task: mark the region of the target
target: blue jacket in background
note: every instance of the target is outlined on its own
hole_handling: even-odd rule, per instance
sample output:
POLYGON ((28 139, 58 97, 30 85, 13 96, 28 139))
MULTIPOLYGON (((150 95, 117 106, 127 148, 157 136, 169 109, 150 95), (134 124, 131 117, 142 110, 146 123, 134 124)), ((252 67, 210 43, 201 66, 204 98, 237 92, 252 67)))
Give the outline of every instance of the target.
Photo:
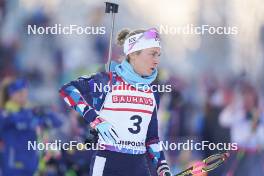
POLYGON ((48 124, 55 122, 55 126, 58 127, 59 121, 52 113, 49 117, 41 117, 37 115, 32 109, 21 109, 20 111, 12 113, 5 111, 4 110, 0 111, 0 137, 4 144, 3 151, 3 165, 2 167, 4 176, 31 176, 37 171, 38 167, 39 159, 39 155, 38 150, 33 150, 31 147, 28 151, 28 143, 30 140, 33 144, 34 141, 38 142, 37 131, 37 126, 42 126, 46 127, 48 121, 48 124))

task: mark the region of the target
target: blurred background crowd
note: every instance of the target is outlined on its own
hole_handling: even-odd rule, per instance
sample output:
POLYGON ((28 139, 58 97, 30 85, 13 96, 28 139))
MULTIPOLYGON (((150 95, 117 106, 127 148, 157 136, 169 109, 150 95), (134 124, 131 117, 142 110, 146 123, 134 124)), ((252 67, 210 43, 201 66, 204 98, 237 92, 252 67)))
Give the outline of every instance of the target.
MULTIPOLYGON (((189 34, 161 33, 162 45, 158 82, 160 84, 172 84, 172 92, 161 93, 161 102, 159 114, 160 132, 161 139, 173 142, 183 142, 187 140, 198 142, 205 140, 213 143, 228 142, 238 143, 238 151, 231 152, 231 156, 226 164, 208 174, 215 176, 264 176, 264 104, 263 100, 264 82, 264 2, 260 0, 247 1, 243 0, 203 0, 169 1, 131 0, 129 1, 114 1, 120 4, 119 13, 116 17, 115 33, 124 28, 134 29, 155 27, 158 29, 162 26, 178 27, 190 24, 200 26, 205 24, 213 26, 236 26, 239 32, 234 35, 189 34)), ((76 140, 85 142, 88 130, 83 120, 76 112, 71 111, 59 97, 58 90, 64 84, 83 75, 89 75, 103 69, 107 59, 110 27, 110 16, 105 14, 103 1, 80 0, 76 1, 64 0, 0 0, 0 84, 2 88, 8 84, 12 84, 12 80, 22 77, 26 80, 20 80, 25 86, 27 98, 20 100, 21 94, 17 95, 7 90, 9 97, 1 105, 1 109, 14 110, 9 100, 18 100, 23 105, 29 101, 30 112, 22 112, 32 114, 38 121, 24 120, 31 127, 21 127, 19 120, 8 121, 4 115, 0 115, 0 175, 32 175, 35 171, 39 175, 55 176, 59 175, 76 176, 84 176, 88 174, 91 151, 52 151, 29 153, 20 147, 27 139, 37 139, 41 141, 53 141, 57 139, 64 141, 76 140), (27 35, 27 25, 51 26, 55 24, 68 25, 73 24, 84 26, 106 26, 106 33, 102 35, 65 35, 61 34, 27 35), (15 154, 22 158, 20 163, 13 162, 15 154), (10 163, 15 171, 5 171, 11 168, 10 163), (20 138, 19 134, 25 137, 20 138)), ((204 150, 200 151, 168 150, 166 154, 173 173, 177 173, 191 164, 219 151, 204 150)), ((113 49, 113 58, 118 61, 122 57, 122 49, 115 45, 113 49)), ((0 98, 4 98, 4 92, 0 98)))

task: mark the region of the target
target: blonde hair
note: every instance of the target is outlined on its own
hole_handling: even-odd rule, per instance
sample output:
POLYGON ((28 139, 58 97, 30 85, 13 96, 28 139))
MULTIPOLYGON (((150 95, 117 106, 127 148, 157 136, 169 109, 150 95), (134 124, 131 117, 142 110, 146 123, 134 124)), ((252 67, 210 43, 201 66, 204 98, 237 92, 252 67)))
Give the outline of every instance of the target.
POLYGON ((12 77, 7 77, 3 79, 0 85, 0 108, 4 108, 4 107, 6 103, 9 99, 10 98, 8 94, 8 87, 12 81, 15 79, 12 77))
MULTIPOLYGON (((118 45, 123 47, 123 46, 125 42, 125 40, 131 36, 141 33, 145 32, 147 30, 141 29, 139 29, 132 31, 128 29, 124 29, 120 31, 117 36, 117 43, 118 45)), ((141 51, 137 51, 134 53, 139 54, 141 53, 141 51)), ((130 60, 130 58, 128 54, 127 59, 129 62, 130 60)))
POLYGON ((126 39, 130 37, 131 36, 141 33, 145 32, 147 30, 141 29, 140 29, 132 31, 128 29, 124 29, 120 31, 117 36, 117 43, 119 46, 123 46, 126 39))

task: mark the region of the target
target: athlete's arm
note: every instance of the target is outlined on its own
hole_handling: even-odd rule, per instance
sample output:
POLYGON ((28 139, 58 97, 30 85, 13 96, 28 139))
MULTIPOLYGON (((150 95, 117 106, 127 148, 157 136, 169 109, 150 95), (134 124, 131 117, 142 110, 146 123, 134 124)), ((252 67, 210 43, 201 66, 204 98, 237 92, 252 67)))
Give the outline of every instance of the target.
POLYGON ((159 176, 170 176, 170 170, 165 158, 164 153, 160 144, 160 142, 158 132, 158 127, 157 112, 159 104, 159 100, 155 95, 157 106, 154 111, 152 115, 150 123, 148 129, 146 141, 147 153, 148 155, 155 167, 159 176))
POLYGON ((103 86, 108 83, 109 79, 107 73, 98 73, 89 77, 81 77, 76 80, 72 81, 69 83, 64 85, 59 91, 64 100, 69 106, 75 110, 89 123, 95 120, 98 115, 96 112, 96 108, 99 109, 101 108, 95 106, 101 105, 103 100, 99 98, 104 94, 104 92, 99 90, 100 89, 96 89, 96 86, 100 86, 101 85, 103 86))
POLYGON ((105 142, 110 142, 114 143, 118 141, 118 136, 114 128, 111 124, 100 117, 96 112, 96 110, 100 110, 103 103, 104 99, 106 93, 104 88, 109 82, 109 77, 107 73, 102 72, 92 76, 88 78, 86 77, 82 77, 63 86, 60 90, 60 94, 64 99, 64 100, 69 106, 75 110, 90 124, 92 128, 94 128, 105 142))

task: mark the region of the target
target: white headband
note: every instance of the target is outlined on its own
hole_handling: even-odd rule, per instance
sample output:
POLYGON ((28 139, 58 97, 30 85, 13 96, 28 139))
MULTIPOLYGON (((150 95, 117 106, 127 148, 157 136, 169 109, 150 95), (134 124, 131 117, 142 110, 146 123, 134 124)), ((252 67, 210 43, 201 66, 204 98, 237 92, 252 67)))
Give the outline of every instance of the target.
POLYGON ((159 36, 155 37, 148 38, 143 35, 146 33, 138 33, 140 34, 133 35, 126 39, 124 43, 124 53, 125 53, 127 57, 127 55, 136 51, 142 50, 145 49, 154 47, 158 47, 161 48, 160 43, 160 39, 157 37, 159 36))

